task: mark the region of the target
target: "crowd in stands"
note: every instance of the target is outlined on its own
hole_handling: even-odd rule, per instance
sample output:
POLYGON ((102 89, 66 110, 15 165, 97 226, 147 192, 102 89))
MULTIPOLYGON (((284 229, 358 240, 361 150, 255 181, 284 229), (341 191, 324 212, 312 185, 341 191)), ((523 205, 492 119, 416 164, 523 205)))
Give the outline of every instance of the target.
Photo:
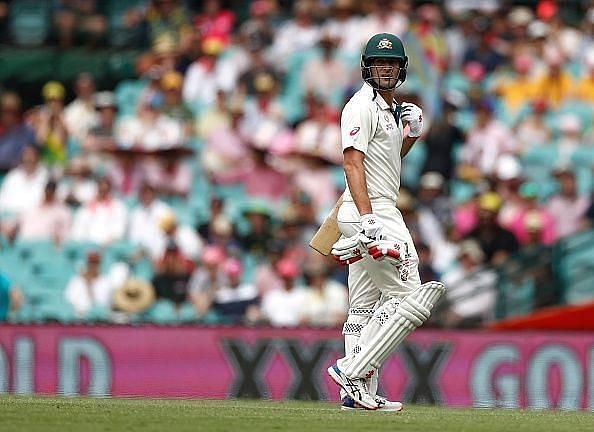
MULTIPOLYGON (((52 3, 48 36, 42 43, 64 49, 83 45, 92 48, 133 46, 146 49, 137 59, 137 80, 120 82, 116 88, 96 88, 92 70, 80 73, 71 89, 50 78, 39 91, 43 104, 30 106, 8 87, 0 95, 0 231, 0 319, 31 320, 34 294, 72 312, 73 319, 99 319, 116 322, 161 321, 287 326, 340 326, 347 312, 346 271, 307 247, 308 241, 344 189, 340 145, 340 109, 362 84, 359 66, 361 47, 372 34, 384 31, 402 36, 410 62, 407 81, 398 91, 397 100, 418 103, 425 112, 425 133, 403 162, 402 189, 398 204, 419 251, 422 280, 442 279, 450 289, 435 324, 448 327, 475 326, 493 318, 497 295, 497 268, 525 248, 548 246, 594 225, 594 2, 535 1, 512 7, 505 0, 432 2, 404 0, 253 1, 247 2, 161 0, 122 1, 116 27, 110 13, 113 2, 59 0, 52 3), (43 272, 67 274, 67 281, 52 291, 43 286, 43 272), (7 265, 14 254, 31 264, 7 265), (36 253, 50 245, 49 257, 36 253), (111 37, 116 28, 124 38, 111 37)), ((17 1, 0 3, 0 43, 18 44, 9 22, 17 1)))

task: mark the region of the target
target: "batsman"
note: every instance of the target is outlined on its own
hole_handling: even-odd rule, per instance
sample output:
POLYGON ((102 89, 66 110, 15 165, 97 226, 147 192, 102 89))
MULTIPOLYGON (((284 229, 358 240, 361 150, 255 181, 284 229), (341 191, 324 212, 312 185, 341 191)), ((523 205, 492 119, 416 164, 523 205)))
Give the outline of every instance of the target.
POLYGON ((333 245, 331 253, 336 261, 348 266, 349 306, 348 317, 343 328, 346 355, 328 369, 329 376, 341 387, 342 409, 361 409, 391 411, 401 411, 402 404, 377 395, 378 371, 387 358, 407 335, 428 320, 431 311, 446 289, 440 281, 421 284, 418 269, 418 256, 410 234, 397 207, 402 159, 410 150, 423 131, 423 111, 414 104, 404 102, 399 106, 394 99, 394 92, 406 79, 408 61, 402 41, 394 34, 382 33, 373 36, 366 44, 361 60, 361 70, 364 83, 344 107, 341 117, 341 136, 343 152, 343 163, 347 186, 337 214, 337 222, 342 236, 333 245))

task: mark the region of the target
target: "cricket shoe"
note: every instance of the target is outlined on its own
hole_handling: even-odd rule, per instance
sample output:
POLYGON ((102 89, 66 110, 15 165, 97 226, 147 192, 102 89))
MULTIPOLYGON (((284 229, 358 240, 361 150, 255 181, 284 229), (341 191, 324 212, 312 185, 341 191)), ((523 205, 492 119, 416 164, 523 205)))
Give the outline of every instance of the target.
POLYGON ((366 380, 362 378, 351 379, 341 372, 336 363, 327 369, 329 375, 347 394, 353 400, 364 408, 370 410, 374 410, 378 409, 378 404, 369 392, 366 380))
MULTIPOLYGON (((381 396, 375 396, 375 400, 378 406, 377 411, 384 412, 400 412, 403 408, 403 403, 395 401, 390 401, 385 398, 381 396)), ((347 396, 342 401, 341 410, 347 411, 356 410, 368 410, 356 402, 351 398, 347 396)))

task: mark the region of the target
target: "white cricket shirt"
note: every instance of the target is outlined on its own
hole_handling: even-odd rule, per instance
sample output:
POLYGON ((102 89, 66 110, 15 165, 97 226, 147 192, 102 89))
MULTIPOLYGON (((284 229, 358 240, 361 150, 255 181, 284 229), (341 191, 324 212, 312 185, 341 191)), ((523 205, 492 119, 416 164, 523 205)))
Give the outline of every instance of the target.
MULTIPOLYGON (((350 147, 365 153, 364 165, 369 199, 380 198, 386 198, 396 201, 399 195, 401 164, 401 151, 403 138, 402 121, 397 123, 389 105, 384 100, 379 93, 375 93, 369 84, 363 84, 362 88, 351 98, 342 111, 341 120, 341 139, 343 151, 350 147)), ((353 200, 347 184, 344 196, 345 202, 353 200)))

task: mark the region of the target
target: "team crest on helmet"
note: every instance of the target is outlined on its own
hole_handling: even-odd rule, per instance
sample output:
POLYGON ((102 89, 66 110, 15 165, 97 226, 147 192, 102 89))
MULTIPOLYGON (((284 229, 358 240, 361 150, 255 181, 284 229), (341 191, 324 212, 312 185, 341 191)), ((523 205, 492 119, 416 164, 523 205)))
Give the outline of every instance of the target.
POLYGON ((385 38, 380 40, 377 46, 378 49, 392 49, 392 43, 389 39, 385 38))

